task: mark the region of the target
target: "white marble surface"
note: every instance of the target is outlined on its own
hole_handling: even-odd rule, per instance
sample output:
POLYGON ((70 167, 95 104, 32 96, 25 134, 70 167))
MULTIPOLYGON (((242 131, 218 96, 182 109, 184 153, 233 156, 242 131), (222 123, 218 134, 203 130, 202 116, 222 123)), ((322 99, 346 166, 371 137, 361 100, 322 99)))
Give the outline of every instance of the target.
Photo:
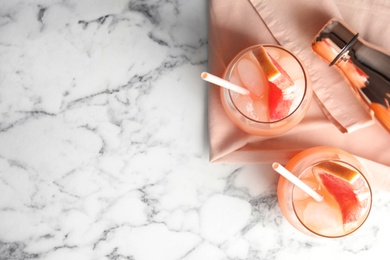
POLYGON ((268 166, 221 165, 208 163, 206 84, 199 79, 200 72, 207 69, 207 1, 161 0, 82 0, 0 1, 0 259, 100 259, 127 260, 288 259, 364 259, 388 252, 390 197, 389 192, 375 191, 373 211, 364 227, 348 238, 333 240, 312 239, 297 232, 282 217, 276 198, 277 177, 268 166))

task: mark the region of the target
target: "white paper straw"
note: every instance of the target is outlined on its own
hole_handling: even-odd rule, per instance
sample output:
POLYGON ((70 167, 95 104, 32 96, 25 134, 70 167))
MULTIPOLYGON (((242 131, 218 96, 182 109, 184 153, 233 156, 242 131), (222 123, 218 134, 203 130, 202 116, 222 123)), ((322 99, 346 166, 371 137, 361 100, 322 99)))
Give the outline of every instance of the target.
POLYGON ((303 191, 305 192, 314 199, 319 202, 323 200, 323 197, 303 182, 297 177, 277 162, 272 163, 272 168, 288 180, 297 186, 303 191))
POLYGON ((247 95, 250 94, 249 90, 240 86, 234 84, 228 81, 216 76, 211 74, 207 72, 203 72, 200 77, 204 80, 219 86, 222 87, 226 88, 243 95, 247 95))

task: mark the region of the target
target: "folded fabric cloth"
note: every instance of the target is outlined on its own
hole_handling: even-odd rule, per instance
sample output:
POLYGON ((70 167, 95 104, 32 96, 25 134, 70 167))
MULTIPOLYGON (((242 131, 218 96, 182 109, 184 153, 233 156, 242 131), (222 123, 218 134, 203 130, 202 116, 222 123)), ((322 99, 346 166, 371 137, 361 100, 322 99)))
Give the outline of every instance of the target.
POLYGON ((209 119, 210 161, 230 163, 270 163, 274 161, 285 163, 296 153, 310 147, 322 145, 336 146, 357 156, 368 169, 374 186, 390 189, 390 134, 370 117, 354 97, 347 82, 335 68, 329 68, 327 64, 312 51, 311 44, 314 37, 324 24, 334 17, 342 19, 358 31, 363 38, 378 45, 390 49, 390 41, 386 41, 381 38, 389 38, 390 29, 386 27, 390 20, 388 13, 382 10, 390 7, 386 0, 362 0, 351 3, 345 0, 331 1, 318 1, 306 0, 294 1, 276 0, 272 1, 258 0, 209 0, 209 72, 221 76, 231 59, 241 50, 252 45, 261 43, 279 44, 296 54, 305 63, 311 77, 316 98, 311 104, 309 111, 301 123, 293 129, 278 137, 263 137, 250 135, 237 128, 229 119, 223 110, 219 96, 219 87, 209 86, 209 119), (376 12, 375 19, 369 19, 364 23, 360 22, 362 17, 367 17, 376 12))

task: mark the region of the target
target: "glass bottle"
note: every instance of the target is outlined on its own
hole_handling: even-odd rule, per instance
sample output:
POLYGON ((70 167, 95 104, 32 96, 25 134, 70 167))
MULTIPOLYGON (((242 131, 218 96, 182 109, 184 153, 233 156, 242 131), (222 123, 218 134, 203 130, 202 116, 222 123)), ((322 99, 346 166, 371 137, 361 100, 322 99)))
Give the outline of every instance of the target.
POLYGON ((359 33, 349 26, 343 21, 339 19, 331 19, 320 31, 315 37, 312 46, 313 50, 327 62, 332 66, 339 68, 349 82, 354 91, 370 113, 390 132, 390 51, 386 50, 366 41, 359 36, 359 33))

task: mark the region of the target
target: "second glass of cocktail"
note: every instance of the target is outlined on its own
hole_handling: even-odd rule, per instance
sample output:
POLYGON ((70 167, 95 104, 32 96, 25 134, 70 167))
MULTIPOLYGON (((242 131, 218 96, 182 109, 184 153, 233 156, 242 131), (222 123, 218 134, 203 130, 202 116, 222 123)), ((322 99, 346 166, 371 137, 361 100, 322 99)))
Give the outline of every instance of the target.
POLYGON ((222 104, 227 114, 234 124, 244 131, 250 134, 262 136, 272 136, 281 134, 292 128, 300 122, 308 110, 312 95, 311 83, 306 70, 302 62, 293 54, 289 51, 277 45, 261 45, 259 44, 248 48, 240 52, 229 64, 224 74, 223 78, 228 81, 249 90, 249 95, 240 94, 225 88, 221 88, 220 93, 222 104))
MULTIPOLYGON (((366 220, 371 210, 372 196, 370 185, 366 177, 366 170, 354 156, 336 147, 322 146, 311 148, 303 151, 294 156, 284 168, 298 178, 307 187, 300 187, 284 177, 280 177, 278 184, 278 199, 281 210, 286 219, 298 230, 308 235, 313 236, 330 238, 343 237, 359 229, 366 220), (308 195, 307 188, 316 193, 320 198, 308 195)), ((274 163, 273 167, 276 168, 274 163)))

